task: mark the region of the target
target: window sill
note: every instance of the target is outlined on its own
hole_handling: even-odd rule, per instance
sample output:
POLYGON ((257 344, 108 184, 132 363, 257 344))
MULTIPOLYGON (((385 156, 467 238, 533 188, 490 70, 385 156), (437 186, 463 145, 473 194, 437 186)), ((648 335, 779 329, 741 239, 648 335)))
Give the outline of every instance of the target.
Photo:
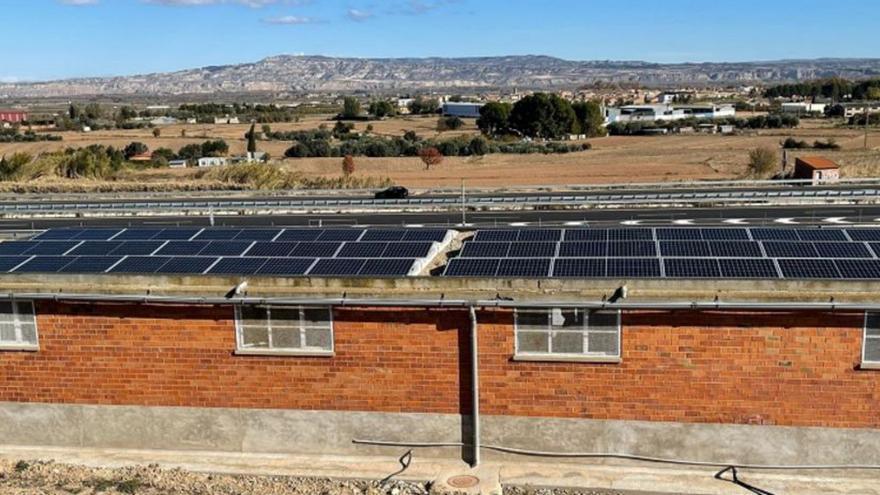
POLYGON ((572 362, 589 363, 612 364, 618 364, 622 361, 620 357, 604 356, 589 356, 559 355, 537 354, 518 354, 513 356, 513 361, 532 362, 572 362))
POLYGON ((880 362, 861 362, 858 367, 859 370, 880 370, 880 362))
POLYGON ((335 357, 335 351, 312 351, 280 350, 258 349, 239 349, 234 352, 235 355, 252 356, 276 356, 299 357, 335 357))
POLYGON ((0 344, 0 352, 4 352, 8 351, 13 352, 37 352, 40 350, 38 345, 28 345, 24 344, 20 345, 10 345, 0 344))

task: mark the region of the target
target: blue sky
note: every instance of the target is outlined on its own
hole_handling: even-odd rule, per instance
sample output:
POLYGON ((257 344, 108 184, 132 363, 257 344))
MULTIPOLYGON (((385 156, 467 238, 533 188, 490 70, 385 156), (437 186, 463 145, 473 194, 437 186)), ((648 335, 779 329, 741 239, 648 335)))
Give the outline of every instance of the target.
POLYGON ((655 62, 765 60, 787 58, 843 57, 880 57, 875 0, 739 0, 735 1, 699 0, 0 0, 6 48, 0 61, 0 81, 37 80, 84 76, 123 75, 253 61, 276 54, 308 54, 361 57, 475 56, 521 54, 545 54, 573 60, 643 60, 655 62))

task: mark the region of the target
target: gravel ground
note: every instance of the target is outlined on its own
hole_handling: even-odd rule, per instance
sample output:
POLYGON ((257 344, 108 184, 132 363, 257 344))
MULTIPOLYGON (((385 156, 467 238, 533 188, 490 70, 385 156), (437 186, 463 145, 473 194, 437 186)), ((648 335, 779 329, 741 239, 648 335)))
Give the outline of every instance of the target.
MULTIPOLYGON (((157 495, 176 494, 199 495, 426 495, 439 495, 430 491, 430 484, 392 480, 382 486, 378 481, 270 476, 246 476, 197 473, 174 469, 163 469, 155 465, 118 468, 94 468, 43 461, 12 461, 0 459, 0 495, 90 495, 94 494, 113 495, 157 495)), ((503 495, 624 495, 615 491, 602 491, 556 488, 541 488, 505 486, 503 495)))

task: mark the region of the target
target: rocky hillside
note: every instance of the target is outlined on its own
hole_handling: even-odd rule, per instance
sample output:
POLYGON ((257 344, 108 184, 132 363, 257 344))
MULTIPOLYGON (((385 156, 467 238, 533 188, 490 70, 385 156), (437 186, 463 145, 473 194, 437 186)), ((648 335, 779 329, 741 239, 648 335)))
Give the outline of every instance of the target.
POLYGON ((658 64, 643 62, 592 61, 570 61, 544 56, 510 56, 506 57, 369 59, 285 55, 267 58, 255 63, 207 67, 176 72, 105 78, 87 78, 31 83, 0 84, 0 97, 31 97, 121 94, 193 94, 253 92, 385 90, 452 89, 512 87, 531 89, 573 87, 597 81, 659 85, 740 82, 762 83, 801 80, 833 76, 860 78, 880 75, 880 59, 822 59, 740 63, 658 64))

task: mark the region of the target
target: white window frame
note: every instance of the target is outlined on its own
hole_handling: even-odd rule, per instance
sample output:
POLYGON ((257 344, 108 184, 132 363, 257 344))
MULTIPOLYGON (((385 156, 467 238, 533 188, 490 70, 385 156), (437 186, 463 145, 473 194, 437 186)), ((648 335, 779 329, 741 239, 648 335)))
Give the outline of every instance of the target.
POLYGON ((868 339, 876 340, 880 340, 880 335, 874 336, 868 336, 868 321, 869 315, 874 314, 880 318, 880 313, 866 311, 864 315, 863 329, 862 348, 860 368, 865 369, 875 369, 880 370, 880 360, 868 360, 867 355, 867 345, 868 339))
POLYGON ((8 341, 0 340, 0 351, 39 351, 39 332, 37 323, 35 306, 32 300, 19 300, 13 299, 3 301, 10 303, 12 309, 13 325, 15 337, 15 341, 8 341), (25 304, 29 305, 31 309, 30 314, 25 316, 33 319, 34 335, 34 343, 27 342, 23 340, 22 331, 22 316, 19 311, 19 304, 25 304))
POLYGON ((549 307, 545 308, 523 309, 522 312, 547 312, 547 330, 529 329, 524 329, 523 332, 546 332, 548 341, 548 352, 520 352, 519 347, 520 332, 519 323, 519 309, 514 309, 514 361, 560 361, 606 363, 619 363, 621 359, 622 348, 621 315, 621 310, 590 310, 583 308, 558 308, 549 307), (581 333, 584 340, 584 349, 588 349, 588 338, 590 333, 611 333, 613 332, 590 330, 590 316, 596 312, 615 312, 617 317, 616 323, 617 355, 612 355, 605 353, 592 353, 588 351, 581 353, 553 353, 552 348, 553 337, 556 332, 564 332, 581 333), (552 324, 552 312, 555 308, 563 311, 578 310, 584 312, 583 329, 555 330, 552 324))
POLYGON ((236 304, 235 309, 235 324, 236 346, 235 354, 244 355, 298 356, 331 357, 335 355, 335 338, 333 306, 288 306, 254 305, 261 309, 265 309, 267 313, 267 319, 265 323, 267 327, 270 341, 270 347, 262 348, 244 347, 244 327, 241 312, 244 305, 236 304), (271 348, 272 330, 272 307, 287 310, 297 310, 299 314, 299 329, 301 348, 271 348), (306 347, 306 330, 315 328, 326 329, 325 325, 320 327, 306 325, 305 314, 306 310, 327 310, 329 317, 328 321, 330 334, 330 349, 311 347, 306 347))

